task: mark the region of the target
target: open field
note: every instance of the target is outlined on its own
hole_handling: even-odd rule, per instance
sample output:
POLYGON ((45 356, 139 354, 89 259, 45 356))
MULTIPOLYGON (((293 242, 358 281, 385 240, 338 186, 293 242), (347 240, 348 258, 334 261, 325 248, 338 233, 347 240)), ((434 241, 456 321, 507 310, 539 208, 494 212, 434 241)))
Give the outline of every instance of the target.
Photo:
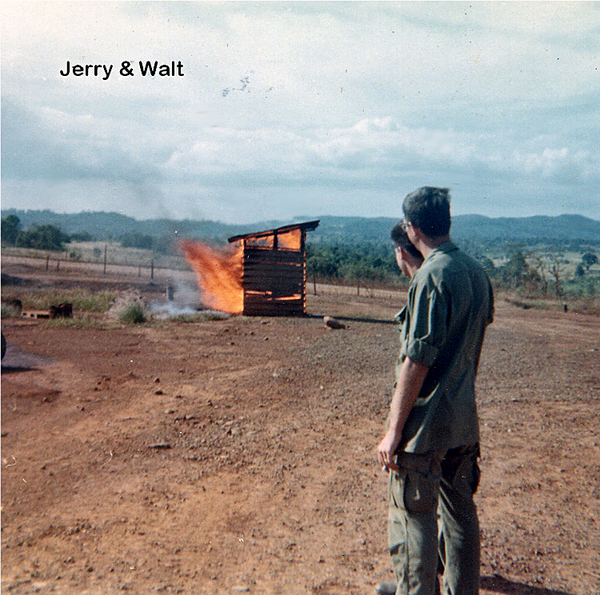
MULTIPOLYGON (((166 320, 134 327, 108 323, 100 328, 55 327, 38 320, 9 318, 1 326, 10 346, 2 367, 2 593, 80 595, 171 593, 215 595, 245 592, 268 595, 371 595, 376 582, 392 579, 386 546, 386 478, 376 463, 375 453, 387 412, 398 340, 396 327, 388 322, 404 303, 404 294, 390 292, 363 296, 322 291, 308 297, 308 318, 232 318, 188 323, 166 320), (327 314, 348 319, 344 330, 326 329, 320 317, 327 314)), ((598 412, 600 392, 600 318, 591 314, 518 308, 500 298, 483 353, 478 384, 482 437, 482 482, 477 498, 482 529, 482 594, 593 595, 600 593, 600 445, 598 412)), ((150 299, 161 299, 167 279, 133 281, 82 271, 58 275, 3 262, 3 272, 32 282, 9 290, 23 292, 54 286, 120 290, 134 284, 150 299)))

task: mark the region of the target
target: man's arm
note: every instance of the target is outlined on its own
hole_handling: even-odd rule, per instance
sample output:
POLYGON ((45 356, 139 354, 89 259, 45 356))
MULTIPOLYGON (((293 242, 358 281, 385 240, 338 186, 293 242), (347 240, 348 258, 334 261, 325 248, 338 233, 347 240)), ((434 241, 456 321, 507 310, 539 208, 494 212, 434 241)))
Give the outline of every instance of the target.
POLYGON ((401 366, 391 404, 390 423, 387 433, 378 447, 378 460, 380 464, 388 469, 400 471, 393 459, 394 454, 401 440, 402 432, 405 422, 417 399, 428 371, 429 367, 406 357, 401 366))

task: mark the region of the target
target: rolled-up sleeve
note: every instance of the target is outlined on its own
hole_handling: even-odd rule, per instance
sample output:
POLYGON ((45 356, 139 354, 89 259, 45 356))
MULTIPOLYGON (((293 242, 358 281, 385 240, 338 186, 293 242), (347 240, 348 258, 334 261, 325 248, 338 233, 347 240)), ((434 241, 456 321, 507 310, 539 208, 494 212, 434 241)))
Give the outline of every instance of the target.
POLYGON ((448 308, 447 302, 440 288, 428 283, 422 285, 418 284, 413 287, 409 296, 410 310, 412 314, 405 338, 404 353, 407 357, 428 367, 433 365, 446 339, 447 328, 448 308))

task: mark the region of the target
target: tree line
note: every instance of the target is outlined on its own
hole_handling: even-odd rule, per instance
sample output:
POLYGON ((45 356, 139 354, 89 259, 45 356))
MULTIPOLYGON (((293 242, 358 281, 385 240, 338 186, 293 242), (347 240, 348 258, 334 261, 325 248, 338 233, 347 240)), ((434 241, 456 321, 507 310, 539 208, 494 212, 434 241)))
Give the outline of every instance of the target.
POLYGON ((396 286, 404 284, 397 266, 391 244, 355 243, 307 243, 306 267, 309 279, 329 282, 361 285, 365 287, 371 287, 387 285, 396 286))
POLYGON ((41 225, 35 224, 23 231, 20 220, 16 215, 9 215, 1 220, 1 233, 2 243, 9 246, 13 246, 43 250, 64 250, 65 244, 71 241, 72 237, 62 232, 59 228, 52 225, 41 225))
MULTIPOLYGON (((577 262, 568 262, 564 255, 564 247, 560 245, 529 247, 519 244, 508 244, 502 247, 494 246, 494 260, 490 257, 486 243, 468 241, 457 243, 481 263, 496 287, 532 297, 556 297, 560 300, 571 294, 593 298, 600 287, 600 275, 598 270, 591 268, 599 263, 598 255, 593 251, 584 249, 577 262)), ((309 280, 358 285, 365 287, 385 286, 406 287, 409 282, 400 273, 396 264, 391 242, 387 244, 357 243, 316 243, 307 245, 307 272, 309 280)))
MULTIPOLYGON (((1 219, 1 236, 3 245, 41 250, 56 251, 64 251, 68 243, 77 242, 93 241, 93 236, 87 232, 79 232, 68 234, 64 232, 57 226, 50 224, 31 224, 27 229, 23 229, 21 222, 18 216, 11 214, 1 219)), ((119 235, 117 240, 123 247, 144 249, 163 254, 176 254, 172 236, 163 235, 158 237, 137 232, 129 232, 119 235)))
POLYGON ((526 250, 522 245, 512 245, 509 249, 508 256, 504 264, 496 269, 490 276, 501 287, 529 297, 556 297, 559 301, 569 297, 595 298, 600 287, 600 276, 597 271, 589 271, 593 266, 598 264, 599 258, 595 252, 589 250, 577 257, 579 261, 573 262, 568 260, 560 249, 532 249, 526 250))
MULTIPOLYGON (((553 296, 559 299, 575 293, 593 298, 600 287, 600 274, 595 266, 600 261, 594 247, 580 241, 555 241, 549 244, 528 245, 460 239, 457 243, 461 248, 476 258, 483 266, 495 285, 500 288, 531 296, 553 296), (567 262, 564 255, 567 251, 580 254, 578 262, 567 262)), ((373 241, 344 241, 338 240, 307 242, 307 274, 310 281, 338 283, 368 288, 381 287, 406 287, 409 283, 398 270, 392 245, 389 240, 373 241)), ((2 245, 53 251, 65 251, 67 243, 94 239, 88 232, 66 234, 58 226, 34 224, 24 231, 18 216, 11 214, 2 219, 2 245)), ((153 235, 132 231, 120 234, 118 240, 123 247, 143 249, 160 254, 177 254, 172 235, 153 235)))

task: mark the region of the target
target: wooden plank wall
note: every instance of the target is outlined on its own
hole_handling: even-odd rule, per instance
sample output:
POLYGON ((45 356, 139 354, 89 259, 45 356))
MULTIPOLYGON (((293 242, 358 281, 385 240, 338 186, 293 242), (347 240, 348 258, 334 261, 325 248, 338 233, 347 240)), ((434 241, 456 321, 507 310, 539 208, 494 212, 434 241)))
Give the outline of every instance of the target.
POLYGON ((301 315, 305 313, 305 251, 268 249, 253 247, 246 245, 244 249, 243 270, 244 306, 243 314, 248 315, 282 316, 293 315, 301 315))

